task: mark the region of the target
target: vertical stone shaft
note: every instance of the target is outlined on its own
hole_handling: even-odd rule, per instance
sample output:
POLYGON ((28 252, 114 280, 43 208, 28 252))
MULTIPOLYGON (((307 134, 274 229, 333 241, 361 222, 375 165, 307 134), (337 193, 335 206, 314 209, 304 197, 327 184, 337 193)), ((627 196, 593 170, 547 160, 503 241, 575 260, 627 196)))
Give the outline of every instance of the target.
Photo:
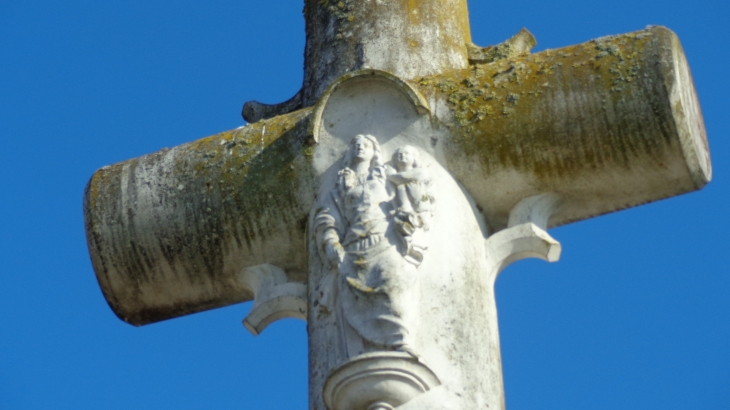
POLYGON ((468 64, 466 44, 471 41, 466 0, 305 0, 305 19, 307 40, 305 50, 305 63, 303 93, 304 106, 312 105, 330 83, 349 71, 367 67, 383 70, 406 79, 439 73, 449 70, 466 68, 468 64))

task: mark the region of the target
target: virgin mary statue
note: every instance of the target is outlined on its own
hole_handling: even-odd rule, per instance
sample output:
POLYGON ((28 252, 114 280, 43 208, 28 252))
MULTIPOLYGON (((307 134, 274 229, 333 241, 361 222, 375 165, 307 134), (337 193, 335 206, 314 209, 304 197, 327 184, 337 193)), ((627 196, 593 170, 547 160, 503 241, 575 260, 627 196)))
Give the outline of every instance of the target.
POLYGON ((343 168, 339 171, 336 185, 323 200, 314 220, 315 240, 320 257, 329 270, 323 279, 323 292, 328 293, 322 300, 322 304, 330 304, 327 308, 344 318, 345 332, 353 332, 361 339, 363 352, 383 350, 398 350, 412 353, 410 339, 414 324, 413 310, 417 307, 414 289, 416 270, 414 265, 407 262, 399 248, 400 242, 394 228, 393 217, 395 188, 388 181, 388 173, 394 172, 381 163, 381 150, 378 142, 372 135, 357 135, 348 146, 343 161, 343 168))

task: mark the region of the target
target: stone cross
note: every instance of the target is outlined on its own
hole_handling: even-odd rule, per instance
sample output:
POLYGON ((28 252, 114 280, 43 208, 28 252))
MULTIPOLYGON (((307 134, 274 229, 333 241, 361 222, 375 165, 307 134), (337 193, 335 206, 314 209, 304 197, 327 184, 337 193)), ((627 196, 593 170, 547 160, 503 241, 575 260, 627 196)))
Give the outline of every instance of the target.
POLYGON ((712 175, 704 124, 685 56, 675 34, 660 26, 531 55, 535 40, 525 29, 500 45, 482 48, 471 43, 466 0, 370 1, 305 0, 306 39, 304 85, 292 99, 276 106, 247 102, 242 112, 249 125, 98 170, 87 185, 84 207, 88 242, 94 269, 107 301, 120 319, 137 326, 253 299, 254 305, 243 323, 255 336, 277 319, 293 317, 308 321, 310 360, 310 408, 319 410, 446 409, 505 408, 493 281, 506 265, 529 256, 556 262, 562 250, 546 229, 703 188, 712 175))

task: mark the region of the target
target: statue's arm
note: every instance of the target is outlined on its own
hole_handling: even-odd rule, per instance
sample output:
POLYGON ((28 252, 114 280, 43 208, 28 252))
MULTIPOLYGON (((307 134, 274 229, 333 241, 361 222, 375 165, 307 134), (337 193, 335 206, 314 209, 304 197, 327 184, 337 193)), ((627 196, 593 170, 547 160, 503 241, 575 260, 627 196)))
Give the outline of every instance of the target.
POLYGON ((315 229, 317 246, 320 251, 324 253, 324 258, 336 266, 344 260, 344 249, 340 243, 341 231, 338 227, 342 225, 342 218, 336 203, 331 194, 324 205, 315 216, 315 229))
POLYGON ((396 185, 405 184, 411 182, 423 182, 429 179, 429 174, 425 169, 421 168, 413 168, 413 169, 406 171, 395 173, 388 175, 388 180, 396 185))

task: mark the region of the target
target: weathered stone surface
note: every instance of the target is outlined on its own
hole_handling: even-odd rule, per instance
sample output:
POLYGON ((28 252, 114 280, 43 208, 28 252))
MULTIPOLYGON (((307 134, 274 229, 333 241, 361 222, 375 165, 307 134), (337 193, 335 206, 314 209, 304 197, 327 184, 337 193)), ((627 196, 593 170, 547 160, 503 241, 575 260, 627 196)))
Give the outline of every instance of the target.
POLYGON ((107 301, 120 318, 136 326, 252 299, 253 293, 236 276, 243 268, 269 263, 281 267, 292 281, 304 282, 306 261, 304 233, 306 218, 313 203, 315 191, 307 155, 311 149, 305 140, 310 109, 219 134, 194 142, 103 168, 96 172, 87 185, 84 204, 88 243, 94 268, 107 301))
POLYGON ((535 40, 526 30, 501 45, 481 49, 471 44, 465 0, 383 1, 305 0, 307 38, 304 87, 293 99, 278 105, 246 104, 243 115, 255 124, 102 169, 91 178, 85 196, 87 235, 94 268, 106 298, 122 320, 139 325, 255 298, 254 308, 244 323, 255 335, 278 317, 307 317, 310 346, 310 408, 314 410, 453 409, 505 409, 494 282, 505 265, 529 256, 556 262, 562 249, 545 229, 702 188, 711 178, 711 166, 703 122, 687 63, 676 36, 667 29, 657 28, 530 55, 535 40))
MULTIPOLYGON (((428 131, 434 154, 474 198, 492 231, 502 229, 513 206, 525 197, 553 191, 563 198, 548 224, 554 226, 699 189, 712 177, 702 118, 684 56, 675 35, 663 28, 654 28, 646 31, 600 39, 589 43, 488 64, 473 64, 470 69, 419 79, 411 99, 419 110, 431 105, 436 126, 428 131)), ((99 170, 90 181, 86 196, 87 229, 92 260, 105 294, 114 310, 129 323, 142 324, 251 299, 252 293, 234 279, 239 269, 268 262, 283 267, 292 281, 304 281, 304 222, 317 190, 309 155, 314 152, 306 140, 310 109, 304 110, 99 170)), ((395 81, 403 81, 383 72, 395 81)))
POLYGON ((521 31, 503 43, 493 46, 481 47, 471 44, 468 45, 468 50, 469 62, 472 64, 483 64, 492 63, 499 60, 521 57, 529 54, 532 48, 536 46, 537 42, 535 38, 527 29, 523 28, 521 31))
POLYGON ((467 44, 471 44, 471 38, 466 0, 400 0, 396 1, 328 0, 305 0, 305 12, 307 40, 305 50, 305 63, 303 93, 304 106, 312 105, 332 82, 348 72, 364 68, 371 68, 386 71, 405 79, 435 74, 454 69, 462 69, 468 66, 467 44))
POLYGON ((400 0, 396 1, 324 0, 305 0, 305 16, 307 39, 305 50, 304 79, 302 89, 288 101, 278 104, 263 104, 256 101, 249 101, 244 104, 242 114, 246 121, 253 122, 287 113, 299 108, 313 105, 331 83, 347 73, 366 68, 383 70, 405 79, 409 79, 467 67, 469 58, 468 47, 479 49, 472 45, 466 0, 400 0))
POLYGON ((546 192, 558 193, 564 198, 548 225, 556 226, 700 189, 711 179, 711 166, 704 124, 686 59, 676 36, 664 27, 654 28, 624 35, 603 38, 579 45, 486 64, 474 64, 468 69, 420 79, 418 83, 442 123, 453 135, 445 151, 447 167, 471 194, 484 212, 493 231, 505 227, 510 209, 522 198, 546 192))
POLYGON ((301 89, 297 94, 290 99, 280 104, 264 104, 257 101, 249 101, 244 104, 241 115, 247 122, 252 123, 265 119, 273 118, 277 116, 286 114, 301 109, 303 102, 301 89))
POLYGON ((470 197, 443 166, 445 160, 444 141, 450 140, 449 130, 439 124, 415 86, 385 73, 366 70, 346 76, 329 88, 315 108, 312 121, 313 136, 317 142, 312 156, 313 168, 321 181, 317 203, 310 219, 309 240, 309 268, 310 408, 340 410, 350 408, 341 403, 358 403, 357 410, 381 402, 394 406, 412 406, 403 396, 427 408, 456 409, 471 408, 503 408, 504 402, 494 286, 495 277, 505 265, 525 257, 538 257, 554 262, 560 254, 560 245, 542 229, 560 197, 548 194, 522 201, 513 213, 513 227, 490 237, 483 215, 470 197), (422 397, 413 391, 408 364, 388 361, 387 354, 393 350, 411 354, 441 381, 439 390, 421 389, 422 397), (337 400, 327 396, 339 384, 351 362, 368 362, 370 370, 361 375, 369 384, 383 383, 382 397, 359 391, 357 387, 342 388, 337 400), (401 165, 403 149, 420 152, 412 160, 411 188, 423 193, 407 196, 413 205, 404 210, 398 191, 401 179, 392 177, 407 171, 401 165), (352 162, 359 143, 369 143, 379 159, 370 158, 369 168, 359 174, 352 162), (399 234, 401 213, 412 214, 407 234, 399 234), (418 257, 413 258, 409 246, 418 246, 418 257), (381 358, 393 371, 382 372, 381 358), (348 172, 358 173, 358 178, 348 182, 348 172), (330 250, 333 244, 340 246, 340 254, 330 250), (403 397, 397 395, 397 386, 401 386, 403 397), (412 203, 423 200, 427 206, 412 203))

